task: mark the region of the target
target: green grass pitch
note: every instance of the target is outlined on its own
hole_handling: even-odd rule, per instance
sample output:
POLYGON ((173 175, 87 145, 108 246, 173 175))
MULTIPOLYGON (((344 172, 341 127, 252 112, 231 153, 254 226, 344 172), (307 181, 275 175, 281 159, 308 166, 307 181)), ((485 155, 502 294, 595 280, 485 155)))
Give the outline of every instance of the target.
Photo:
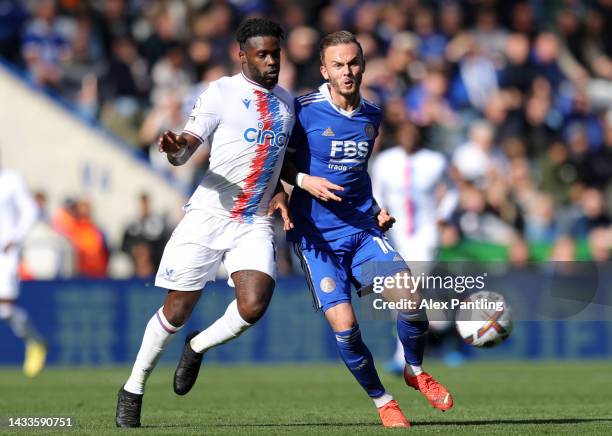
POLYGON ((35 380, 25 379, 18 369, 0 368, 0 417, 19 416, 72 416, 76 426, 70 430, 41 430, 0 428, 0 434, 197 434, 250 435, 289 434, 346 435, 385 434, 409 431, 413 434, 551 434, 612 434, 612 367, 609 362, 542 363, 488 363, 471 363, 455 370, 432 364, 429 371, 447 385, 455 397, 455 407, 444 414, 431 408, 421 394, 406 387, 401 379, 385 374, 382 381, 400 404, 413 425, 411 429, 384 429, 380 426, 374 406, 342 365, 269 366, 204 366, 194 390, 185 397, 177 397, 172 390, 172 367, 159 367, 151 377, 144 403, 142 420, 144 429, 119 430, 114 427, 116 392, 129 373, 128 367, 96 369, 48 369, 35 380))

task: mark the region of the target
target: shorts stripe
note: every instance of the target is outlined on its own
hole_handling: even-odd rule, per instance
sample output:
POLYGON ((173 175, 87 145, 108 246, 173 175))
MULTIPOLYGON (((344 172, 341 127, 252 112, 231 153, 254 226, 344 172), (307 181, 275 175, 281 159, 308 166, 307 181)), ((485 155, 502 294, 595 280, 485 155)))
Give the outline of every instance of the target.
POLYGON ((311 293, 313 300, 313 306, 316 312, 321 308, 321 304, 317 296, 315 288, 313 283, 312 276, 309 265, 298 243, 294 243, 294 250, 296 254, 299 259, 306 278, 307 284, 311 293))

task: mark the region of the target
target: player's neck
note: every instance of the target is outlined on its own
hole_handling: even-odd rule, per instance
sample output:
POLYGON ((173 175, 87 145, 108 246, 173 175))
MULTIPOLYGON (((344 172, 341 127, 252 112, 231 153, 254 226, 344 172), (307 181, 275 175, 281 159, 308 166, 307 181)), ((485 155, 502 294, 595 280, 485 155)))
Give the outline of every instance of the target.
POLYGON ((241 70, 244 78, 248 81, 259 86, 268 90, 269 90, 273 89, 275 85, 271 87, 265 84, 259 82, 249 75, 248 70, 247 72, 244 68, 241 70))
POLYGON ((358 108, 361 101, 361 97, 359 92, 349 96, 342 95, 336 92, 334 88, 330 86, 330 93, 331 99, 333 104, 345 111, 351 112, 358 108))

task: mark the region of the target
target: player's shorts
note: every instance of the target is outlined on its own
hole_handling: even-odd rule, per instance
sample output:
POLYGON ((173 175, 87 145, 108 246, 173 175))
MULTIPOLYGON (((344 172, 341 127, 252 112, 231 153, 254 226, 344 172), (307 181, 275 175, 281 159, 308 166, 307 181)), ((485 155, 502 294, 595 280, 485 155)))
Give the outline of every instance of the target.
POLYGON ((173 233, 165 248, 156 277, 155 285, 166 289, 184 291, 194 291, 203 289, 206 283, 214 280, 222 261, 230 277, 233 272, 244 270, 258 270, 276 279, 276 264, 272 220, 257 216, 254 223, 241 223, 222 218, 216 217, 199 210, 190 210, 185 215, 173 233))
POLYGON ((19 258, 17 249, 11 249, 8 253, 0 252, 0 299, 13 300, 17 299, 19 295, 18 262, 19 258))
POLYGON ((351 301, 351 285, 360 290, 368 287, 374 283, 374 278, 392 276, 399 272, 408 270, 408 266, 401 256, 395 251, 384 234, 377 229, 370 229, 336 240, 319 243, 300 242, 294 244, 295 251, 301 262, 310 289, 313 295, 315 308, 320 308, 324 311, 341 303, 351 301))

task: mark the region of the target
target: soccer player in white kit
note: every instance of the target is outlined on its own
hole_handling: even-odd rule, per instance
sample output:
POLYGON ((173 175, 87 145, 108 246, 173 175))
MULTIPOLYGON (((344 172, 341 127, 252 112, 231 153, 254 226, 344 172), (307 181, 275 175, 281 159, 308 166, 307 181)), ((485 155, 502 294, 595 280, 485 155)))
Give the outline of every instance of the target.
POLYGON ((199 97, 180 136, 166 130, 159 139, 159 147, 173 165, 183 165, 201 143, 210 142, 210 166, 197 189, 184 208, 186 213, 167 243, 156 278, 156 286, 167 288, 168 293, 164 304, 149 321, 131 375, 119 392, 116 417, 117 427, 140 427, 140 413, 146 380, 171 338, 186 322, 198 300, 206 283, 213 280, 219 266, 223 262, 235 287, 236 299, 229 304, 224 314, 203 332, 188 335, 174 378, 174 391, 180 395, 186 394, 196 381, 203 355, 210 348, 234 339, 259 320, 267 308, 273 292, 275 273, 275 253, 271 213, 279 209, 287 230, 292 226, 287 211, 287 198, 278 181, 285 150, 294 122, 293 99, 289 93, 277 85, 280 66, 280 40, 285 36, 278 24, 266 19, 256 18, 244 21, 237 31, 242 67, 242 73, 214 81, 199 97))
MULTIPOLYGON (((421 147, 422 138, 418 127, 410 123, 400 125, 396 134, 398 145, 380 153, 374 162, 372 170, 373 192, 380 206, 387 209, 398 221, 387 233, 399 253, 410 264, 413 274, 428 273, 437 253, 439 242, 439 223, 449 220, 458 203, 458 194, 449 175, 450 167, 443 153, 421 147)), ((398 339, 391 367, 392 372, 401 373, 404 363, 403 347, 398 339)), ((430 318, 430 329, 439 331, 448 328, 448 322, 440 320, 439 310, 436 315, 430 318)))
POLYGON ((0 320, 8 323, 15 335, 25 341, 26 349, 23 370, 26 376, 34 377, 43 369, 46 357, 46 347, 41 337, 30 322, 28 314, 25 310, 15 304, 19 296, 19 279, 18 274, 19 248, 22 241, 35 222, 37 215, 37 206, 27 189, 23 180, 19 173, 13 170, 0 168, 0 320))

